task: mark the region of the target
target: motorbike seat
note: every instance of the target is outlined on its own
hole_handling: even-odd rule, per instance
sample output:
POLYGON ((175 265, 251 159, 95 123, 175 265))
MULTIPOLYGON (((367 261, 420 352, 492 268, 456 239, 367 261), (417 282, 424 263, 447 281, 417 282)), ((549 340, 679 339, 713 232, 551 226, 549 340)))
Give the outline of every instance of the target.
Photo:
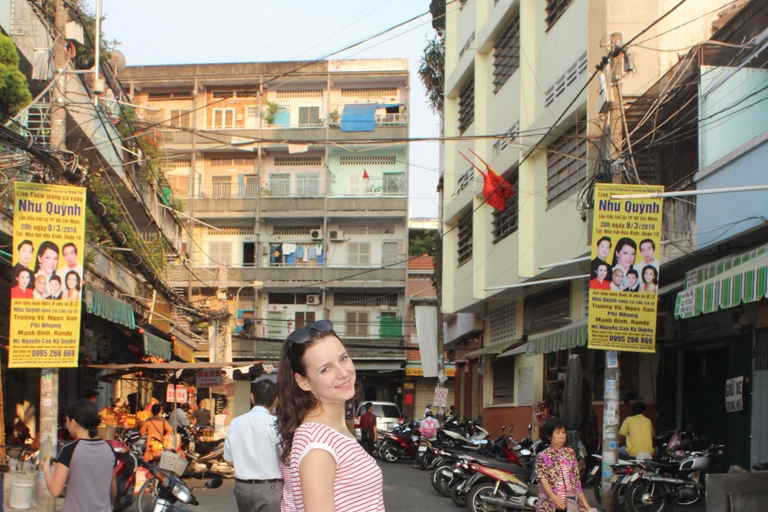
POLYGON ((679 468, 679 463, 661 462, 647 459, 642 461, 641 465, 642 465, 651 470, 658 471, 666 473, 672 473, 676 472, 679 468))
POLYGON ((491 458, 477 457, 472 460, 480 464, 490 467, 507 471, 511 473, 518 474, 528 474, 529 472, 527 468, 521 467, 515 464, 510 463, 491 458))

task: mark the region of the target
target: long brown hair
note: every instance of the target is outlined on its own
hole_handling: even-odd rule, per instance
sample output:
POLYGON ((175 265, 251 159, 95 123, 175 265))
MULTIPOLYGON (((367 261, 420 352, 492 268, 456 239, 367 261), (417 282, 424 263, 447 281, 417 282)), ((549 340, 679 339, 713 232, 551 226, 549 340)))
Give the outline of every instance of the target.
POLYGON ((278 387, 278 402, 275 410, 277 427, 280 438, 278 445, 280 458, 283 463, 290 464, 290 454, 295 431, 302 423, 307 414, 321 404, 315 395, 300 388, 295 378, 296 373, 306 378, 306 366, 303 359, 306 350, 318 340, 330 336, 339 337, 333 330, 325 331, 310 330, 310 340, 302 344, 293 343, 286 341, 282 349, 278 369, 277 383, 278 387))

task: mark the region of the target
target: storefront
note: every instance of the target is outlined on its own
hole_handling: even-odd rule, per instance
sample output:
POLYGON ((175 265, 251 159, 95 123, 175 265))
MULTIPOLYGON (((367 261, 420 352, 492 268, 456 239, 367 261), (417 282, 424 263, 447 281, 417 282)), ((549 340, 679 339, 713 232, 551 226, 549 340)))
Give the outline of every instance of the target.
POLYGON ((674 314, 682 323, 678 342, 664 344, 659 389, 676 389, 675 393, 660 393, 659 401, 667 411, 674 411, 675 427, 686 428, 691 425, 697 434, 708 437, 711 442, 726 444, 726 466, 736 464, 745 468, 768 458, 768 409, 765 405, 768 400, 768 300, 768 245, 728 257, 686 272, 685 288, 677 295, 674 314))

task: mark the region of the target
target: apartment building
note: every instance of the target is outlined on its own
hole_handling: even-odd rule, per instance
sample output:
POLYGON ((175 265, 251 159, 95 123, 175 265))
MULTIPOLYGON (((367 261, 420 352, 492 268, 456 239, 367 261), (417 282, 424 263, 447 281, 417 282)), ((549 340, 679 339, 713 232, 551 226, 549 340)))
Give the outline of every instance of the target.
MULTIPOLYGON (((457 409, 461 416, 482 417, 490 431, 514 423, 513 437, 528 435, 525 426, 533 422, 535 406, 545 399, 556 402, 561 394, 569 354, 580 354, 597 417, 602 419, 603 353, 586 350, 587 280, 573 277, 587 273, 591 224, 588 197, 583 194, 601 166, 601 140, 605 119, 597 78, 586 84, 613 44, 612 34, 620 33, 625 43, 672 8, 675 1, 624 2, 581 0, 534 2, 520 0, 481 0, 446 4, 445 137, 458 139, 445 142, 443 181, 444 252, 443 257, 443 307, 450 320, 454 314, 475 317, 447 330, 446 348, 455 350, 457 409), (473 151, 512 185, 515 191, 501 212, 484 203, 482 178, 462 155, 485 167, 469 150, 473 151)), ((704 1, 683 4, 647 31, 639 42, 650 48, 630 46, 627 67, 622 70, 622 102, 628 105, 677 61, 677 54, 658 50, 686 47, 709 38, 720 2, 704 1)), ((645 400, 654 415, 656 356, 622 353, 621 396, 645 400)))
POLYGON ((227 308, 233 315, 230 325, 217 333, 234 358, 276 360, 282 341, 292 330, 324 318, 332 321, 338 334, 349 343, 362 385, 359 400, 390 400, 402 403, 402 387, 406 357, 404 347, 408 242, 407 221, 409 76, 407 59, 317 61, 127 67, 120 76, 132 94, 142 120, 159 130, 168 190, 174 199, 183 201, 184 215, 190 220, 183 244, 185 258, 169 271, 169 279, 192 300, 216 309, 227 308))

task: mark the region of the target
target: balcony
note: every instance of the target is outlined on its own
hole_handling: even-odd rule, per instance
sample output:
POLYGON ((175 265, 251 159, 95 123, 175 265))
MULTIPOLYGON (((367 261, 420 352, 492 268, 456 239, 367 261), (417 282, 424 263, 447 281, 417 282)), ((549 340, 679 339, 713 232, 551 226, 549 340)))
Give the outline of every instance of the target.
MULTIPOLYGON (((295 288, 303 283, 308 286, 327 281, 329 288, 335 286, 365 286, 371 288, 381 288, 404 287, 406 279, 405 268, 331 268, 316 266, 275 265, 267 267, 227 267, 227 287, 237 288, 256 280, 262 281, 264 290, 278 290, 282 288, 295 288)), ((206 286, 217 287, 218 268, 214 266, 194 266, 189 269, 182 266, 169 266, 165 272, 166 279, 175 287, 186 287, 191 282, 194 287, 206 286)))

